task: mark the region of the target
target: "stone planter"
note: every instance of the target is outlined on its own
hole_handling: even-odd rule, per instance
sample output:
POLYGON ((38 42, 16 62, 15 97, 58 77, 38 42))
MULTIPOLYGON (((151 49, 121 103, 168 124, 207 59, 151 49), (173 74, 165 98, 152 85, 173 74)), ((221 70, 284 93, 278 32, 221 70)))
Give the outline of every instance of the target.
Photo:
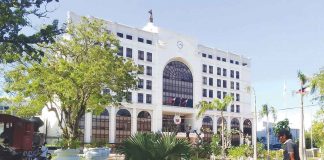
POLYGON ((61 149, 57 149, 59 150, 55 150, 54 153, 56 156, 56 158, 54 159, 61 160, 80 160, 79 153, 80 152, 79 149, 67 149, 63 150, 61 149))
POLYGON ((109 157, 110 149, 108 148, 86 148, 82 151, 84 152, 84 157, 88 160, 100 160, 98 159, 102 160, 107 159, 109 157))

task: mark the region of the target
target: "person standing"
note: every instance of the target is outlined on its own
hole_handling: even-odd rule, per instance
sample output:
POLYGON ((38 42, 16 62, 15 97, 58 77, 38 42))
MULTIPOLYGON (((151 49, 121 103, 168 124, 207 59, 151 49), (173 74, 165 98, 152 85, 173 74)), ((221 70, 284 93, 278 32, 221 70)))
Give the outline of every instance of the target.
POLYGON ((282 147, 284 150, 283 160, 300 160, 298 149, 297 145, 293 142, 291 138, 292 138, 291 134, 287 129, 283 129, 279 131, 278 135, 278 139, 283 145, 283 147, 282 147))

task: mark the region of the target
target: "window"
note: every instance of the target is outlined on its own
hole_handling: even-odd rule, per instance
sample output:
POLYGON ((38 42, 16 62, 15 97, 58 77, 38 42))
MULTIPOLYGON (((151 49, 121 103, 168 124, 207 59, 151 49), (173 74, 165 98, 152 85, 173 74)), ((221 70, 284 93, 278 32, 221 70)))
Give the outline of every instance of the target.
POLYGON ((225 62, 226 62, 226 58, 222 58, 222 61, 225 62))
POLYGON ((178 61, 170 61, 165 67, 163 71, 163 97, 162 101, 163 105, 176 106, 186 107, 191 108, 193 107, 193 81, 192 74, 188 67, 183 63, 178 61))
POLYGON ((138 37, 138 42, 142 42, 143 44, 144 40, 144 39, 140 37, 138 37))
POLYGON ((225 80, 223 80, 223 88, 227 88, 227 81, 225 80))
POLYGON ((240 101, 240 95, 238 94, 236 94, 236 101, 240 101))
POLYGON ((230 60, 230 63, 233 64, 235 62, 232 60, 230 60))
POLYGON ((234 93, 231 93, 231 97, 234 98, 234 93))
POLYGON ((225 98, 227 94, 227 92, 223 92, 223 98, 225 98))
POLYGON ((221 75, 221 68, 219 67, 217 67, 217 75, 221 75))
POLYGON ((126 39, 132 40, 132 36, 130 35, 126 35, 126 39))
POLYGON ((152 67, 151 66, 147 66, 146 69, 147 69, 146 74, 148 75, 152 75, 152 67))
POLYGON ((209 85, 212 86, 213 86, 213 78, 209 78, 209 85))
POLYGON ((203 97, 207 97, 207 89, 203 89, 203 97))
POLYGON ((147 61, 152 62, 152 53, 148 52, 147 53, 147 61))
POLYGON ((209 90, 209 98, 213 98, 213 90, 209 90))
POLYGON ((249 65, 247 63, 243 63, 242 66, 244 66, 249 65))
POLYGON ((221 59, 221 57, 217 57, 216 59, 220 61, 221 59))
POLYGON ((225 76, 226 78, 227 74, 227 69, 223 68, 223 76, 225 76))
POLYGON ((147 89, 151 90, 152 88, 152 81, 150 80, 146 80, 146 89, 147 89))
POLYGON ((117 54, 119 56, 123 56, 123 47, 121 46, 117 49, 119 50, 117 54))
POLYGON ((206 73, 207 71, 207 65, 203 64, 203 72, 206 73))
POLYGON ((206 57, 207 55, 204 53, 202 53, 202 57, 206 57))
POLYGON ((117 36, 121 38, 123 38, 123 33, 117 32, 117 36))
POLYGON ((209 66, 209 73, 212 74, 213 74, 213 66, 209 66))
POLYGON ((217 98, 220 99, 221 99, 221 91, 217 91, 217 98))
POLYGON ((239 71, 236 71, 236 79, 239 79, 240 78, 239 71))
POLYGON ((239 82, 236 82, 236 90, 240 90, 240 86, 239 82))
POLYGON ((234 70, 230 70, 230 77, 233 78, 234 78, 234 70))
POLYGON ((130 48, 126 48, 126 57, 132 58, 132 49, 130 48))
POLYGON ((139 69, 138 74, 144 74, 144 65, 138 65, 139 69))
POLYGON ((236 112, 239 113, 240 113, 240 105, 236 105, 236 112))
POLYGON ((131 103, 132 101, 132 92, 127 92, 126 95, 126 102, 131 103))
POLYGON ((221 87, 221 80, 219 79, 217 79, 217 87, 221 87))
POLYGON ((146 43, 152 45, 152 40, 146 40, 146 43))
POLYGON ((203 77, 203 84, 206 85, 207 85, 207 77, 203 77))
POLYGON ((138 103, 143 103, 143 93, 138 93, 138 103))
POLYGON ((144 84, 144 80, 143 79, 139 79, 138 84, 138 88, 143 88, 144 84))
POLYGON ((233 104, 231 106, 231 112, 235 112, 235 108, 233 104))
POLYGON ((232 80, 230 83, 230 89, 234 89, 234 82, 232 80))
POLYGON ((138 50, 138 59, 140 60, 144 60, 144 51, 138 50))
POLYGON ((147 104, 151 104, 152 102, 152 95, 150 94, 146 94, 146 102, 147 104))
POLYGON ((239 65, 239 62, 237 61, 234 62, 236 63, 234 64, 239 65))
POLYGON ((211 59, 212 59, 212 55, 208 55, 208 58, 211 59))

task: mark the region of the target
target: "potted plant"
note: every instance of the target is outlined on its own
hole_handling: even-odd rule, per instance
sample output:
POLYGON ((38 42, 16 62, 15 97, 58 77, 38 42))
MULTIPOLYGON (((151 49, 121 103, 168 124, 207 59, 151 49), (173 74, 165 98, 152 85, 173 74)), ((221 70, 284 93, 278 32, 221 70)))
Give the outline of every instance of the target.
POLYGON ((105 159, 107 159, 109 156, 110 151, 109 144, 108 144, 103 141, 93 141, 92 143, 88 144, 86 144, 83 150, 84 155, 87 160, 105 159))
POLYGON ((64 138, 59 141, 58 140, 57 146, 60 146, 61 148, 54 151, 55 156, 57 160, 63 159, 66 160, 76 160, 80 159, 79 156, 80 150, 77 148, 80 148, 80 141, 78 140, 64 139, 64 138))

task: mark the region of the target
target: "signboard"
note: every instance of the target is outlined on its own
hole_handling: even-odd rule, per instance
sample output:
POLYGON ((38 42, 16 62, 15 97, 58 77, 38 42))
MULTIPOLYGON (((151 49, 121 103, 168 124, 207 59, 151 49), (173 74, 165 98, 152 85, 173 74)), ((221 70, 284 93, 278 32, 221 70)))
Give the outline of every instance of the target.
POLYGON ((173 119, 175 124, 179 125, 181 122, 181 117, 179 115, 175 115, 173 119))

